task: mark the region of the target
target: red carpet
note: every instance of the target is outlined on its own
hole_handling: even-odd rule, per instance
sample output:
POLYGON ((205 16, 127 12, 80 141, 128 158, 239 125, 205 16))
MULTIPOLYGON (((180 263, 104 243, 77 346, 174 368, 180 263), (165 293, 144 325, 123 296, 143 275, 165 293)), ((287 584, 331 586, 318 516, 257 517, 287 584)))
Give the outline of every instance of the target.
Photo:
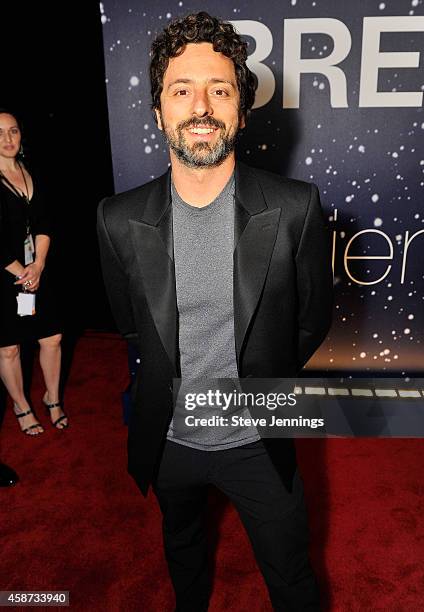
MULTIPOLYGON (((18 471, 22 481, 13 489, 0 489, 1 552, 0 559, 0 590, 69 590, 72 610, 108 612, 167 612, 173 610, 173 597, 162 551, 159 509, 152 495, 145 501, 126 472, 126 428, 122 425, 120 393, 128 383, 125 343, 111 335, 88 335, 79 341, 66 394, 66 406, 72 426, 65 432, 54 431, 40 405, 42 389, 38 373, 34 382, 33 399, 46 432, 36 439, 23 436, 9 408, 2 431, 1 457, 18 471)), ((424 445, 421 440, 332 440, 299 440, 298 453, 306 489, 312 536, 312 557, 326 601, 325 609, 340 612, 417 612, 424 609, 424 489, 423 485, 424 445)), ((245 535, 233 509, 215 495, 211 501, 212 523, 219 519, 214 592, 210 611, 258 612, 271 610, 261 577, 257 570, 245 535)))

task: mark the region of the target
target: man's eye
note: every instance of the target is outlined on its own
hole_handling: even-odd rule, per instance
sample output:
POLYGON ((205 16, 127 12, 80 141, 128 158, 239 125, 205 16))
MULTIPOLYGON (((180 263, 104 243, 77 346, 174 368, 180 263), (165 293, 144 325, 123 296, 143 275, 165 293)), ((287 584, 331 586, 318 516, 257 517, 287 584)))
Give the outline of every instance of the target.
POLYGON ((181 95, 183 96, 187 94, 188 93, 187 90, 183 89, 181 89, 176 91, 176 95, 181 95))
POLYGON ((219 96, 220 97, 224 97, 228 95, 226 91, 222 89, 219 89, 214 91, 215 95, 219 96))

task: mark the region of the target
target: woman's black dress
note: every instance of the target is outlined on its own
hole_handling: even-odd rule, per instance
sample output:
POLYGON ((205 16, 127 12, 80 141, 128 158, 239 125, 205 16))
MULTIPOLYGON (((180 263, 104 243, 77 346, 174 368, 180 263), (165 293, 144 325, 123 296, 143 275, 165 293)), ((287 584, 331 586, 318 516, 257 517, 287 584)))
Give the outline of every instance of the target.
POLYGON ((33 179, 34 190, 32 198, 28 204, 25 198, 15 193, 0 180, 0 339, 0 346, 16 345, 28 340, 45 338, 62 332, 62 324, 57 296, 54 286, 53 278, 49 273, 49 253, 47 256, 46 265, 41 275, 39 288, 36 292, 35 306, 36 314, 31 316, 18 316, 16 295, 23 290, 21 285, 14 285, 15 277, 4 268, 16 260, 25 266, 25 257, 24 244, 26 238, 28 222, 35 243, 35 237, 39 234, 51 235, 51 231, 43 195, 37 182, 33 179))

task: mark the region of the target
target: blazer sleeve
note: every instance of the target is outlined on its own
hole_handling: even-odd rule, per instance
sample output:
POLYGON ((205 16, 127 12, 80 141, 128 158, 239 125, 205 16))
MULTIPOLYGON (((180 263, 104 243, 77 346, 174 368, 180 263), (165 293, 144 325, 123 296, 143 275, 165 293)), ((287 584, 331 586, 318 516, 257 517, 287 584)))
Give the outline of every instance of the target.
POLYGON ((311 184, 310 197, 296 257, 298 304, 298 369, 300 370, 312 356, 326 337, 331 325, 333 302, 333 283, 331 261, 331 244, 329 232, 325 226, 318 189, 315 185, 311 184))
POLYGON ((108 230, 105 218, 105 206, 108 199, 106 198, 99 203, 97 218, 97 229, 101 264, 104 282, 114 318, 120 333, 128 340, 134 343, 137 339, 136 327, 132 310, 130 296, 128 286, 128 278, 114 246, 108 230))

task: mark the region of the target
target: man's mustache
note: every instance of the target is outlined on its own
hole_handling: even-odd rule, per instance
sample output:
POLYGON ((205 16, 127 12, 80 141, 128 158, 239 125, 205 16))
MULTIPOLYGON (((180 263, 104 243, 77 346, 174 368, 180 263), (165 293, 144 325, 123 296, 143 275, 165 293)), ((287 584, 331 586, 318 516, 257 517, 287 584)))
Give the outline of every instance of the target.
POLYGON ((225 125, 223 122, 212 117, 209 117, 204 119, 195 119, 191 118, 183 121, 177 124, 177 130, 187 129, 200 127, 221 129, 225 129, 225 125))

